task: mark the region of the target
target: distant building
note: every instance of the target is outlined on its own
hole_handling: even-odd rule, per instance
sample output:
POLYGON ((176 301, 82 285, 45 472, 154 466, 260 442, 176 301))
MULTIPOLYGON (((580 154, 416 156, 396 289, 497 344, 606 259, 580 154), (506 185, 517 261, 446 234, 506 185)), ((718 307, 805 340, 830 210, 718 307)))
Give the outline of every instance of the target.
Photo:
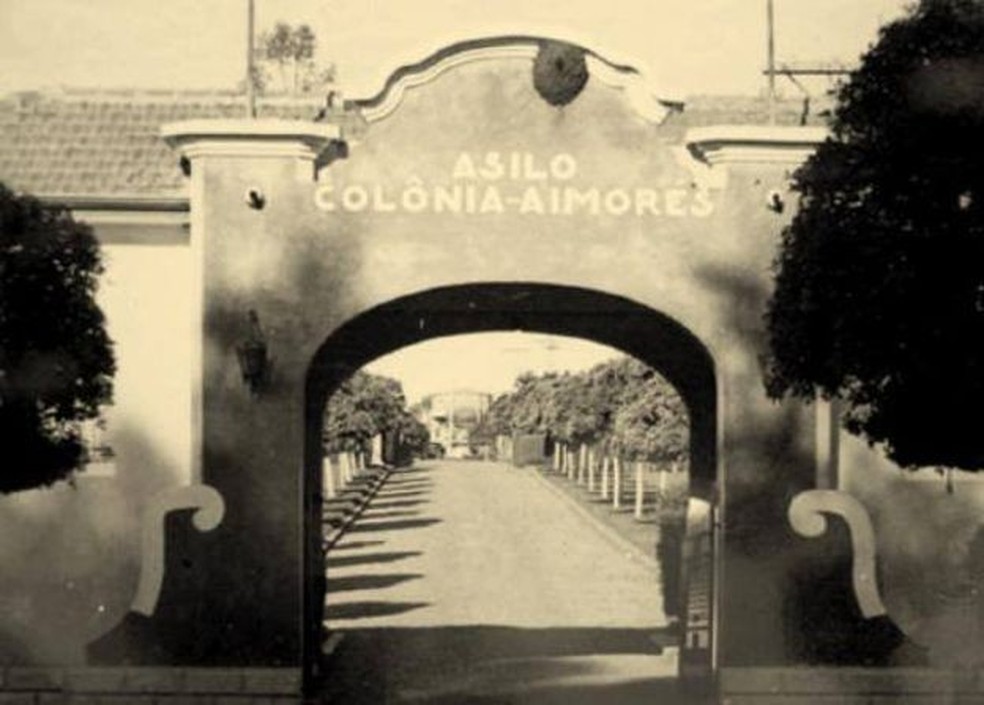
POLYGON ((457 390, 429 395, 422 400, 418 408, 418 418, 428 429, 432 442, 441 445, 447 457, 463 458, 472 456, 475 450, 472 445, 471 432, 484 420, 493 397, 489 393, 466 390, 457 390))

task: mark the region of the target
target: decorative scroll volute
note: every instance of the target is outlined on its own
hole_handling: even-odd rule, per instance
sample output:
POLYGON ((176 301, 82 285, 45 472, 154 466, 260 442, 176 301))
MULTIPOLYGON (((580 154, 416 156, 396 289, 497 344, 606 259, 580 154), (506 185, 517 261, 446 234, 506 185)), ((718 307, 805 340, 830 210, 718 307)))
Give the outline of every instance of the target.
POLYGON ((204 485, 190 485, 167 490, 155 496, 145 511, 142 530, 142 556, 141 571, 137 591, 131 606, 131 611, 150 617, 155 612, 163 583, 165 568, 165 521, 168 514, 174 511, 193 509, 192 523, 199 532, 210 532, 221 523, 225 510, 223 498, 214 488, 204 485))
POLYGON ((827 529, 827 514, 837 515, 844 520, 849 530, 852 548, 852 571, 853 587, 861 613, 867 619, 887 614, 878 589, 876 574, 876 548, 873 528, 867 511, 857 499, 847 493, 835 490, 810 490, 798 494, 789 505, 788 516, 791 525, 796 532, 805 537, 815 538, 823 535, 827 529))

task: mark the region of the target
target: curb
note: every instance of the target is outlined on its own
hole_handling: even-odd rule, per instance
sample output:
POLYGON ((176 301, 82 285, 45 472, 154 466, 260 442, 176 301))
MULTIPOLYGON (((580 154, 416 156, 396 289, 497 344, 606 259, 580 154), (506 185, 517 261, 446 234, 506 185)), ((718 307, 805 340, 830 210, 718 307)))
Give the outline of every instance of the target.
POLYGON ((589 524, 597 533, 632 560, 642 564, 645 568, 653 570, 660 574, 661 568, 655 557, 650 556, 622 536, 583 507, 579 501, 555 486, 552 482, 543 475, 543 471, 539 468, 532 468, 532 474, 541 485, 545 487, 568 507, 572 511, 577 514, 589 524))
POLYGON ((323 551, 327 554, 359 517, 393 472, 393 467, 385 466, 382 471, 363 493, 358 505, 352 510, 342 523, 327 536, 323 542, 323 551))
MULTIPOLYGON (((374 479, 363 494, 359 503, 349 514, 340 526, 336 527, 325 539, 323 543, 323 552, 326 557, 337 542, 342 538, 349 528, 360 516, 395 469, 386 465, 378 477, 374 479)), ((329 631, 322 642, 321 651, 322 662, 331 659, 345 638, 345 631, 329 631)))

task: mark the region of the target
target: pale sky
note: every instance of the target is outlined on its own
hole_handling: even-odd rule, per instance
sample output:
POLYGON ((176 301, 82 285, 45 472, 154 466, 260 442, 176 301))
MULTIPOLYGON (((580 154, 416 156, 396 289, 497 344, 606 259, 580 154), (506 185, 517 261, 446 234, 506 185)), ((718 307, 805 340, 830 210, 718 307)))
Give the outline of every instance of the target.
MULTIPOLYGON (((311 23, 320 41, 319 58, 336 61, 343 90, 349 98, 374 94, 395 66, 420 59, 451 40, 506 33, 545 34, 580 42, 612 58, 636 64, 674 95, 756 93, 764 86, 766 0, 399 0, 256 0, 258 31, 278 20, 311 23)), ((233 88, 240 79, 244 62, 246 0, 0 0, 0 92, 51 87, 233 88)), ((777 55, 780 60, 854 60, 875 37, 878 25, 899 15, 909 0, 776 0, 777 55)))
POLYGON ((618 350, 586 340, 542 334, 514 332, 491 332, 438 338, 403 348, 370 363, 366 368, 369 372, 395 378, 401 381, 407 399, 411 404, 429 393, 459 390, 481 391, 496 394, 511 390, 516 377, 523 372, 572 371, 586 370, 596 364, 623 355, 618 350))

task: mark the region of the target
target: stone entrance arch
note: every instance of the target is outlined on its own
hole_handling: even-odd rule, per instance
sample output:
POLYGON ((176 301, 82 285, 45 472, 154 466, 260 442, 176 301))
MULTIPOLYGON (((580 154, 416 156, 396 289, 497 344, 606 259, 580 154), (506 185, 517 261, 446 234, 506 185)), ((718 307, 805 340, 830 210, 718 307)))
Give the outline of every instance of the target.
MULTIPOLYGON (((312 669, 319 659, 323 598, 310 577, 324 574, 325 567, 321 550, 321 497, 323 416, 326 399, 348 376, 377 357, 424 340, 453 335, 503 330, 546 333, 588 339, 615 347, 649 364, 675 386, 687 406, 690 429, 690 494, 698 499, 712 504, 718 479, 717 387, 713 360, 707 348, 687 329, 658 311, 618 296, 576 287, 516 282, 494 282, 442 287, 401 297, 366 311, 334 331, 317 350, 307 373, 304 490, 306 501, 306 561, 308 579, 305 583, 306 662, 312 669)), ((699 649, 709 661, 711 637, 708 632, 705 649, 699 649)), ((710 590, 710 583, 699 587, 710 590)))
MULTIPOLYGON (((202 535, 176 515, 167 525, 166 560, 155 606, 124 638, 128 660, 140 663, 279 668, 311 676, 318 635, 311 589, 316 560, 313 509, 319 500, 315 475, 323 400, 342 376, 385 351, 436 335, 513 328, 572 334, 606 342, 657 367, 687 398, 693 427, 694 494, 714 509, 720 532, 714 563, 722 582, 715 594, 703 590, 704 611, 688 615, 688 641, 700 655, 698 671, 785 666, 801 662, 815 575, 809 568, 815 545, 795 533, 786 516, 791 497, 815 486, 820 460, 814 409, 767 400, 762 382, 763 313, 779 231, 790 213, 767 207, 783 200, 789 172, 819 137, 808 129, 694 129, 677 103, 653 90, 636 70, 580 47, 531 37, 510 37, 457 44, 396 73, 376 97, 348 102, 332 95, 316 120, 195 120, 166 126, 164 135, 190 166, 193 318, 200 333, 194 353, 193 480, 220 495, 226 509, 220 526, 202 535), (269 360, 259 385, 244 383, 244 345, 261 340, 269 360)), ((832 553, 845 554, 839 534, 832 553)))

